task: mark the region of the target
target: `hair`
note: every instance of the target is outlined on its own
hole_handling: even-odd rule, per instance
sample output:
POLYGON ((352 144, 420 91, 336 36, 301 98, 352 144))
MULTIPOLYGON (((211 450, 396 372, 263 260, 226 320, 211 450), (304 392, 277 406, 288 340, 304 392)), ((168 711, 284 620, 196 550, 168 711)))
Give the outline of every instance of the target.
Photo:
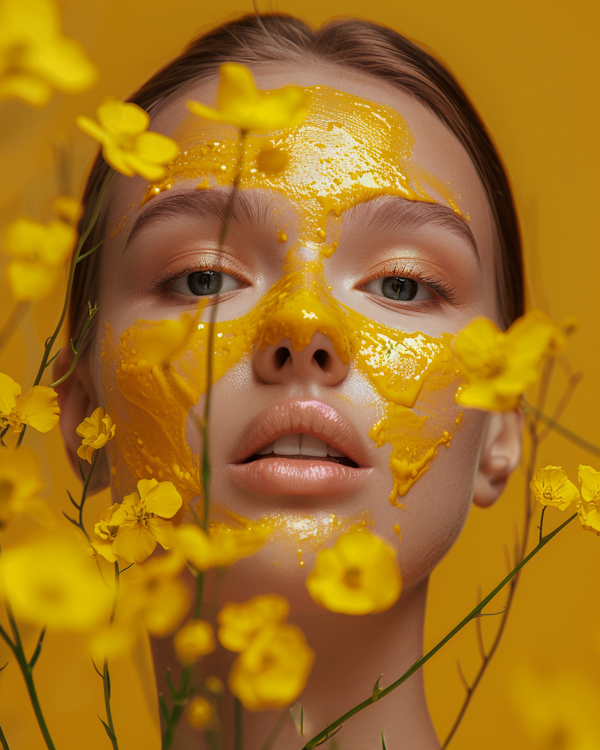
MULTIPOLYGON (((436 115, 456 137, 470 156, 485 190, 496 228, 496 283, 498 307, 502 322, 506 327, 524 312, 524 286, 520 232, 513 197, 502 161, 485 127, 467 96, 449 71, 429 53, 390 28, 360 19, 334 20, 315 30, 296 17, 275 13, 266 15, 251 14, 219 26, 195 40, 176 58, 159 71, 128 99, 151 114, 161 107, 184 85, 216 76, 222 62, 235 62, 251 66, 273 63, 305 67, 320 63, 365 73, 409 93, 436 115)), ((98 270, 102 252, 94 252, 85 262, 77 265, 69 315, 70 335, 74 337, 85 319, 88 302, 97 299, 98 270)), ((84 193, 84 211, 79 227, 81 232, 88 225, 101 189, 113 173, 99 153, 92 167, 84 193)), ((102 213, 84 245, 83 253, 102 241, 102 213)))

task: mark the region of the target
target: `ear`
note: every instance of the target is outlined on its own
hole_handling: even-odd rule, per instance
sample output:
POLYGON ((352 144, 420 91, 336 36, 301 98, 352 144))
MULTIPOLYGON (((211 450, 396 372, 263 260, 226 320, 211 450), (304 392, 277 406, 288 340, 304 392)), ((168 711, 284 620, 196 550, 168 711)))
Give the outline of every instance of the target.
MULTIPOLYGON (((80 466, 85 476, 89 470, 89 464, 78 457, 77 450, 81 444, 81 439, 76 432, 78 425, 101 404, 91 376, 88 357, 82 357, 68 378, 56 388, 60 410, 60 426, 69 461, 77 477, 81 476, 80 466)), ((88 495, 97 492, 109 486, 109 473, 105 449, 99 451, 99 456, 88 489, 88 495)), ((71 348, 67 346, 62 348, 53 366, 54 379, 58 381, 68 370, 72 361, 71 348)))
POLYGON ((488 417, 480 456, 473 501, 478 507, 488 507, 494 503, 502 493, 511 474, 519 464, 521 453, 522 441, 523 413, 516 411, 507 412, 491 412, 488 417))

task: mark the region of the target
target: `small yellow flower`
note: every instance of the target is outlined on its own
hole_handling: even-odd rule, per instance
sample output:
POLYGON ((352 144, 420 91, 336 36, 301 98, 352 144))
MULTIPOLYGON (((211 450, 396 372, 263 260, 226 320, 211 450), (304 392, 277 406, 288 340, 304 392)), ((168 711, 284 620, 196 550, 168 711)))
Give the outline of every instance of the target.
POLYGON ((42 433, 49 432, 59 420, 60 410, 57 404, 57 394, 52 388, 44 386, 35 386, 30 389, 25 396, 21 396, 21 387, 6 374, 0 373, 0 432, 7 427, 11 427, 14 435, 19 435, 24 426, 28 425, 42 433))
POLYGON ((263 628, 280 623, 287 618, 289 611, 289 604, 285 598, 275 594, 257 596, 247 602, 241 603, 228 602, 218 613, 218 638, 222 645, 230 651, 241 652, 245 650, 256 636, 263 628))
POLYGON ((220 697, 224 691, 224 685, 222 680, 218 676, 214 675, 211 675, 206 678, 205 682, 205 686, 209 693, 210 693, 216 697, 220 697))
POLYGON ((28 514, 44 524, 50 524, 50 514, 46 503, 38 496, 44 486, 39 475, 39 463, 34 452, 27 448, 21 448, 16 451, 0 450, 0 531, 4 528, 16 517, 22 514, 28 514))
POLYGON ((42 106, 48 102, 54 88, 70 93, 79 93, 91 87, 97 79, 97 70, 87 57, 83 48, 77 41, 61 36, 59 15, 55 3, 50 0, 3 0, 0 4, 0 101, 10 98, 19 98, 31 105, 42 106))
MULTIPOLYGON (((168 540, 174 526, 170 520, 182 506, 182 497, 171 482, 158 482, 154 479, 143 479, 138 482, 136 492, 126 496, 121 504, 114 505, 102 514, 95 528, 95 532, 98 538, 111 542, 110 554, 129 562, 141 563, 151 555, 158 542, 167 550, 169 544, 168 540)), ((108 560, 106 545, 94 542, 94 548, 108 560)))
POLYGON ((579 492, 574 484, 569 480, 565 471, 560 467, 551 466, 551 465, 537 471, 533 479, 530 484, 530 488, 534 493, 537 500, 543 505, 551 505, 563 511, 572 503, 579 499, 579 492))
MULTIPOLYGON (((112 563, 116 562, 118 558, 113 551, 112 545, 116 538, 119 527, 118 523, 113 522, 113 517, 121 508, 121 504, 116 503, 111 506, 100 513, 95 528, 95 538, 92 539, 91 545, 93 550, 105 558, 108 562, 112 563)), ((117 522, 122 516, 122 514, 116 516, 117 522)))
POLYGON ((254 711, 280 709, 294 702, 304 689, 314 661, 314 651, 309 647, 301 630, 296 626, 289 624, 266 626, 256 636, 249 645, 237 658, 230 673, 228 683, 231 691, 241 702, 246 709, 254 711))
POLYGON ((389 609, 397 600, 401 591, 401 577, 396 563, 394 550, 386 543, 365 529, 355 529, 339 537, 333 548, 320 550, 314 568, 309 575, 306 582, 309 593, 315 602, 334 612, 356 615, 379 612, 389 609))
POLYGON ((58 216, 60 220, 68 224, 75 226, 81 217, 83 212, 83 207, 81 203, 73 197, 66 195, 61 195, 55 199, 53 206, 55 212, 58 216))
POLYGON ((141 333, 137 347, 141 357, 145 359, 153 365, 162 368, 168 367, 173 359, 180 353, 189 351, 189 339, 197 329, 200 319, 200 308, 194 313, 185 313, 177 320, 163 320, 153 323, 141 333))
POLYGON ((76 123, 83 131, 101 144, 103 157, 112 168, 129 177, 137 174, 150 181, 158 180, 165 175, 165 165, 176 157, 179 151, 178 144, 173 140, 161 134, 147 130, 150 124, 150 116, 136 104, 119 101, 116 97, 109 96, 104 99, 97 108, 97 117, 100 124, 85 116, 77 116, 76 123))
POLYGON ((81 549, 63 540, 53 538, 35 542, 3 551, 0 561, 0 584, 18 619, 41 626, 47 626, 51 629, 69 631, 84 631, 92 629, 108 616, 111 603, 111 594, 103 583, 93 562, 81 549))
POLYGON ((196 663, 201 657, 213 652, 216 647, 214 632, 212 626, 208 622, 201 620, 190 620, 174 635, 174 645, 175 651, 180 662, 184 665, 191 665, 196 663))
POLYGON ((77 427, 76 432, 82 439, 82 445, 77 449, 77 454, 82 460, 86 460, 91 464, 94 451, 104 447, 109 440, 114 437, 116 427, 103 407, 97 407, 90 417, 86 417, 82 423, 77 427))
POLYGON ((41 299, 51 291, 59 277, 59 269, 68 257, 75 243, 77 236, 76 230, 71 226, 59 220, 54 220, 45 225, 22 216, 13 222, 4 230, 2 241, 4 252, 14 258, 7 266, 7 275, 14 297, 18 300, 28 301, 41 299))
POLYGON ((517 320, 503 333, 492 320, 484 318, 475 319, 456 336, 455 349, 465 380, 458 394, 458 403, 469 408, 503 411, 516 409, 524 392, 538 380, 540 372, 539 366, 544 357, 564 347, 565 339, 562 330, 541 312, 534 310, 517 320))
POLYGON ((579 465, 578 476, 581 488, 581 500, 578 508, 579 518, 584 529, 592 531, 600 536, 600 472, 589 466, 579 465))
POLYGON ((186 717, 189 724, 194 728, 199 730, 206 729, 212 723, 213 717, 213 710, 211 704, 206 698, 199 696, 193 696, 189 702, 186 711, 186 717))
POLYGON ((255 526, 251 525, 237 529, 232 529, 219 524, 212 527, 208 534, 195 524, 185 524, 176 529, 170 539, 172 546, 195 568, 202 571, 215 567, 227 567, 242 558, 253 554, 262 546, 271 530, 268 526, 259 525, 255 526))
POLYGON ((246 66, 234 63, 221 64, 219 88, 217 96, 217 109, 213 109, 193 100, 189 100, 186 105, 191 112, 203 118, 231 124, 243 131, 251 131, 257 133, 294 127, 305 117, 308 105, 306 93, 300 87, 288 86, 272 91, 259 91, 256 87, 252 74, 246 66))

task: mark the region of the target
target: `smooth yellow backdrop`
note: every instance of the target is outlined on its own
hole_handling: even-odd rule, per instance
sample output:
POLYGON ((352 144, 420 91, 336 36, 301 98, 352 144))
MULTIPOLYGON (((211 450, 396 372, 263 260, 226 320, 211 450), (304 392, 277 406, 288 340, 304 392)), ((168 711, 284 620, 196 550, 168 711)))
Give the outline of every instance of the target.
MULTIPOLYGON (((565 426, 599 444, 597 386, 600 361, 599 248, 595 211, 598 191, 598 3, 584 0, 540 2, 525 0, 400 3, 388 1, 282 0, 271 9, 296 14, 316 25, 337 16, 363 16, 388 25, 429 48, 452 69, 478 107, 508 167, 517 198, 525 242, 530 301, 559 321, 574 314, 581 324, 567 351, 570 367, 585 374, 563 418, 565 426)), ((0 105, 0 227, 21 214, 47 220, 57 188, 52 143, 64 136, 73 155, 71 185, 78 195, 94 149, 93 143, 74 127, 76 114, 93 115, 98 101, 109 93, 123 98, 174 55, 195 34, 252 7, 249 0, 202 3, 195 0, 98 0, 92 2, 60 1, 65 34, 81 40, 101 71, 101 80, 88 94, 71 97, 56 95, 49 107, 38 111, 14 101, 0 105)), ((503 642, 451 747, 469 750, 542 747, 578 750, 579 745, 536 744, 525 733, 521 712, 528 710, 513 688, 521 667, 530 667, 542 681, 560 681, 573 672, 594 705, 600 705, 600 538, 581 530, 577 520, 526 569, 503 642)), ((457 623, 475 603, 478 585, 489 592, 505 573, 504 545, 512 549, 516 526, 522 523, 524 473, 518 471, 504 497, 491 510, 474 509, 461 539, 433 576, 426 639, 429 648, 457 623)), ((36 671, 52 731, 60 748, 93 750, 110 746, 95 713, 103 715, 101 683, 93 671, 84 643, 67 636, 49 638, 36 671)), ((158 748, 152 693, 153 681, 143 650, 113 669, 115 712, 121 750, 158 748)), ((443 739, 456 714, 464 693, 455 667, 458 658, 468 679, 474 674, 479 660, 473 623, 426 667, 426 682, 436 728, 443 739)), ((49 334, 61 305, 60 292, 37 306, 3 355, 0 369, 26 385, 33 379, 42 342, 49 334)), ((0 722, 13 750, 36 750, 43 747, 14 662, 0 676, 0 722)), ((49 465, 46 478, 54 506, 65 509, 66 488, 78 492, 78 481, 67 466, 56 430, 49 440, 32 440, 49 465)), ((579 462, 600 468, 600 460, 553 434, 543 445, 538 466, 561 464, 574 480, 579 462)), ((20 521, 5 535, 8 546, 29 531, 20 521)), ((0 311, 4 317, 10 308, 10 296, 4 284, 0 288, 0 311)), ((105 494, 90 503, 89 520, 108 502, 105 494)), ((558 400, 566 381, 559 372, 550 401, 558 400)), ((563 697, 560 686, 549 703, 550 713, 556 713, 563 697)), ((557 510, 547 513, 548 529, 563 519, 557 510)), ((492 617, 482 621, 488 638, 497 624, 492 617)), ((9 659, 4 646, 0 646, 0 665, 9 659)), ((499 611, 503 603, 498 599, 487 611, 499 611)), ((383 685, 395 676, 384 674, 383 685)))

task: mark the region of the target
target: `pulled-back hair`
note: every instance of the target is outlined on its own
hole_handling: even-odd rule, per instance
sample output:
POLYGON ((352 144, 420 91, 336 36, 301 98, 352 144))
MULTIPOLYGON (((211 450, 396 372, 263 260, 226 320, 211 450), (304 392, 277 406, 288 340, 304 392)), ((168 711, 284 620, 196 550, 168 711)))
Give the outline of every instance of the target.
MULTIPOLYGON (((218 75, 218 67, 225 62, 238 62, 250 67, 273 63, 305 67, 320 63, 368 74, 409 93, 436 115, 457 138, 469 155, 483 184, 493 216, 496 230, 495 264, 498 312, 505 326, 524 313, 524 287, 520 233, 512 194, 503 164, 482 122, 465 93, 448 70, 431 55, 406 38, 387 27, 359 19, 335 20, 316 30, 297 18, 282 14, 248 15, 219 26, 192 42, 185 51, 152 77, 128 99, 152 114, 184 85, 218 75)), ((97 300, 98 265, 101 257, 101 251, 94 253, 77 267, 70 308, 70 335, 75 337, 85 318, 88 302, 97 300)), ((111 171, 99 153, 94 163, 85 190, 83 200, 85 208, 80 229, 88 225, 100 188, 111 171)), ((97 245, 104 233, 101 220, 87 239, 85 250, 97 245)))

